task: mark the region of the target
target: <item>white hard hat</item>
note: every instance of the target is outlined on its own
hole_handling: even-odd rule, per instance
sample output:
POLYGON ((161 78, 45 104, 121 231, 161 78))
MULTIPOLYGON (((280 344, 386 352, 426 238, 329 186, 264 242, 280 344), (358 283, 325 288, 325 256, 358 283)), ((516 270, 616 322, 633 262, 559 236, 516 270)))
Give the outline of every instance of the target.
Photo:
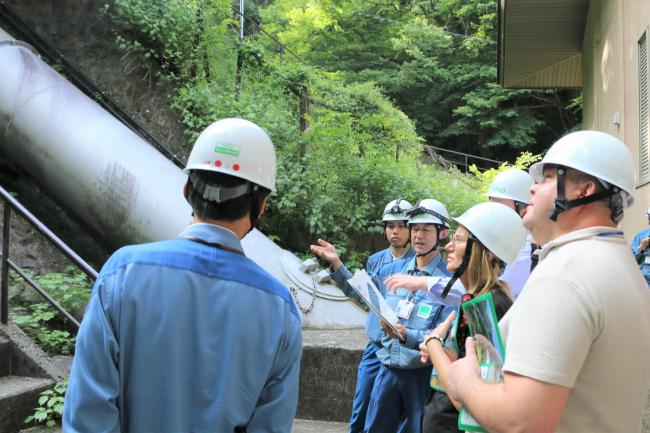
POLYGON ((184 171, 189 174, 190 170, 199 170, 223 173, 246 180, 256 185, 275 191, 276 168, 276 156, 272 141, 266 133, 257 125, 249 121, 238 118, 228 118, 214 122, 203 131, 197 139, 190 154, 184 171))
POLYGON ((517 169, 508 169, 499 173, 493 180, 487 193, 489 197, 509 199, 527 204, 531 198, 530 187, 535 183, 532 177, 528 173, 523 170, 517 169))
POLYGON ((406 221, 410 218, 406 215, 406 211, 412 208, 412 205, 407 201, 401 198, 392 201, 387 204, 384 210, 382 218, 382 222, 395 221, 406 221))
POLYGON ((522 220, 516 212, 504 205, 492 202, 485 202, 476 205, 469 209, 459 217, 453 219, 463 226, 486 248, 505 263, 510 264, 514 262, 524 244, 526 236, 526 231, 523 226, 522 220))
POLYGON ((635 185, 635 167, 632 155, 624 143, 613 136, 599 131, 578 131, 566 135, 554 143, 541 161, 532 165, 529 171, 535 181, 540 182, 543 177, 543 169, 546 164, 560 165, 580 171, 606 182, 620 189, 622 194, 624 208, 633 205, 635 185))
POLYGON ((445 227, 449 228, 449 215, 445 206, 440 202, 434 199, 425 199, 418 202, 414 207, 407 211, 407 215, 409 216, 408 225, 424 223, 422 224, 433 224, 442 225, 445 227))

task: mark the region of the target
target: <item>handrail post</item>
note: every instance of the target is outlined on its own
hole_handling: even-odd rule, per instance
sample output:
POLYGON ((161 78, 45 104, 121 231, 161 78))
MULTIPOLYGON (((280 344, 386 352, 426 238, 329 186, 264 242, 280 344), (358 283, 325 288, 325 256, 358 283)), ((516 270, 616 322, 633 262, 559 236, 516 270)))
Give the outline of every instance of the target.
POLYGON ((10 228, 10 224, 11 208, 8 202, 4 200, 3 229, 2 258, 1 285, 0 283, 0 322, 6 325, 8 322, 8 273, 9 267, 8 260, 10 228))

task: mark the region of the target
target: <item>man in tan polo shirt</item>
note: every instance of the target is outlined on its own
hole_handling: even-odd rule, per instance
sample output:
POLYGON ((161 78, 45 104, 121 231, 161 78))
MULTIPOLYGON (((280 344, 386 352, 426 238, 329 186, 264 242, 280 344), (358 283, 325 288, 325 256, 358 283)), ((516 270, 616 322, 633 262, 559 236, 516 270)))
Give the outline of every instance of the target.
POLYGON ((532 197, 523 221, 535 239, 542 244, 539 264, 532 274, 518 300, 499 323, 506 347, 503 383, 488 383, 481 380, 472 338, 467 340, 466 357, 451 365, 449 394, 463 404, 486 430, 497 432, 639 432, 650 379, 650 293, 620 230, 616 228, 623 215, 623 209, 632 204, 634 189, 634 164, 630 152, 622 142, 610 135, 595 131, 580 131, 566 135, 553 145, 542 161, 532 166, 529 172, 538 183, 531 187, 532 197))

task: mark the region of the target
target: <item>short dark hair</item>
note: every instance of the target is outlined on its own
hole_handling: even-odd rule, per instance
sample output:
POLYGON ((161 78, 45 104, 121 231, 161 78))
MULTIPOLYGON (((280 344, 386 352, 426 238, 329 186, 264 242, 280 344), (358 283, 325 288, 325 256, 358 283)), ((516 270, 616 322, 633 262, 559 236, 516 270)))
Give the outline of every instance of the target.
MULTIPOLYGON (((190 204, 195 215, 200 218, 227 221, 235 221, 250 214, 253 204, 253 200, 257 201, 261 197, 267 196, 270 192, 268 189, 260 186, 258 190, 220 203, 204 199, 196 190, 191 181, 188 180, 187 199, 190 204)), ((193 173, 202 181, 211 186, 218 187, 233 187, 241 185, 249 181, 243 179, 222 173, 202 170, 194 170, 193 173)))
POLYGON ((605 188, 598 178, 573 168, 568 168, 566 171, 566 179, 574 184, 590 182, 594 183, 596 188, 596 192, 599 192, 605 189, 605 188))

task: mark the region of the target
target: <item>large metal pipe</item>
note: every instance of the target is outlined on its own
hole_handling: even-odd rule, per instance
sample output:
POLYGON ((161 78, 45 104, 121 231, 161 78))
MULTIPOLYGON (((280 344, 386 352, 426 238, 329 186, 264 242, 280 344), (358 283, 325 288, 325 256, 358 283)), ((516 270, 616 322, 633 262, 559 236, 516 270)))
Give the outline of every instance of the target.
MULTIPOLYGON (((73 211, 88 225, 116 246, 174 238, 191 220, 191 210, 181 194, 187 176, 164 156, 62 77, 26 45, 12 40, 8 34, 0 29, 0 141, 3 151, 47 188, 60 201, 73 211)), ((352 303, 332 284, 315 282, 313 275, 299 270, 300 262, 294 255, 280 248, 258 231, 254 231, 242 241, 246 254, 277 278, 295 289, 298 304, 307 308, 315 297, 312 309, 303 315, 303 327, 358 327, 363 325, 365 313, 352 303)))

